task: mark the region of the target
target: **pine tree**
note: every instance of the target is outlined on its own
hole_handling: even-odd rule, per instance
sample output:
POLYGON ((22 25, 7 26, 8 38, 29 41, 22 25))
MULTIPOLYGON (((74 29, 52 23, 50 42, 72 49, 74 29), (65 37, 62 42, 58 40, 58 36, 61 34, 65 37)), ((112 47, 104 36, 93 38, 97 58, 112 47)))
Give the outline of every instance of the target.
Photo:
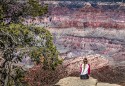
POLYGON ((25 72, 22 66, 18 66, 17 63, 22 61, 22 57, 26 54, 31 57, 32 61, 39 63, 43 62, 44 68, 45 69, 54 69, 57 65, 58 64, 62 62, 58 59, 58 52, 52 41, 53 39, 53 38, 49 31, 48 31, 44 28, 32 26, 27 26, 23 24, 22 23, 22 19, 26 16, 33 16, 31 17, 39 16, 43 15, 47 13, 47 8, 49 7, 45 6, 47 5, 41 6, 38 1, 34 0, 24 0, 23 2, 20 0, 0 0, 0 50, 1 56, 0 61, 2 62, 0 66, 0 85, 3 86, 24 86, 23 81, 24 74, 25 72), (36 40, 35 36, 37 36, 41 39, 40 40, 36 40), (41 61, 41 58, 45 59, 41 61), (15 53, 19 52, 18 55, 15 53), (40 44, 40 45, 37 44, 41 43, 40 44))

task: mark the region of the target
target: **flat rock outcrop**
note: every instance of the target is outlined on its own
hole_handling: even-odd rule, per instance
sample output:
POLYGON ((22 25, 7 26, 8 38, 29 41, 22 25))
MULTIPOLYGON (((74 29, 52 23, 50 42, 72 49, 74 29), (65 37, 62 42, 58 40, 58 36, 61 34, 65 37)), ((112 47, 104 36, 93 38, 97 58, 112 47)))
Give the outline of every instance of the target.
POLYGON ((54 85, 57 86, 121 86, 119 85, 115 84, 103 83, 99 83, 101 82, 97 83, 99 82, 95 79, 91 77, 89 78, 91 79, 83 80, 82 80, 78 77, 67 77, 62 79, 56 84, 54 85))
POLYGON ((121 86, 116 84, 102 83, 97 83, 97 86, 121 86))

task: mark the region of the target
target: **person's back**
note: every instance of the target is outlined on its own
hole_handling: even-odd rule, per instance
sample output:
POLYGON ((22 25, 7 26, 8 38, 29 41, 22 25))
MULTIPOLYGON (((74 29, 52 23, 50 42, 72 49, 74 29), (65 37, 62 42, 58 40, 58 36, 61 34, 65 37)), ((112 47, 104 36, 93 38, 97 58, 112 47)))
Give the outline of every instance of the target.
POLYGON ((87 58, 84 58, 83 63, 82 65, 81 63, 80 70, 81 73, 80 74, 80 79, 89 79, 90 69, 90 64, 89 66, 87 58))

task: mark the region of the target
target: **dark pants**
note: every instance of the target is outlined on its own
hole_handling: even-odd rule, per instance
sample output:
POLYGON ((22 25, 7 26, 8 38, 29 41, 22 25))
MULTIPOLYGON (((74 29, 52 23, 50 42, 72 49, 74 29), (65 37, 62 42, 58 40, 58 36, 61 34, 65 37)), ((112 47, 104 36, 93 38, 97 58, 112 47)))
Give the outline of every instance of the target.
POLYGON ((84 74, 86 75, 80 75, 80 79, 89 79, 89 78, 88 74, 84 74))

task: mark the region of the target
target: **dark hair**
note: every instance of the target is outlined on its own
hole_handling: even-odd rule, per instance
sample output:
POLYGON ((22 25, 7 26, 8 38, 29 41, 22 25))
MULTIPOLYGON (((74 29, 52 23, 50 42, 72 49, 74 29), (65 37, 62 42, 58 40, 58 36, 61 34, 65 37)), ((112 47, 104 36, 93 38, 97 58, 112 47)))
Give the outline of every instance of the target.
POLYGON ((84 58, 83 61, 84 64, 87 64, 88 62, 87 58, 84 58))

